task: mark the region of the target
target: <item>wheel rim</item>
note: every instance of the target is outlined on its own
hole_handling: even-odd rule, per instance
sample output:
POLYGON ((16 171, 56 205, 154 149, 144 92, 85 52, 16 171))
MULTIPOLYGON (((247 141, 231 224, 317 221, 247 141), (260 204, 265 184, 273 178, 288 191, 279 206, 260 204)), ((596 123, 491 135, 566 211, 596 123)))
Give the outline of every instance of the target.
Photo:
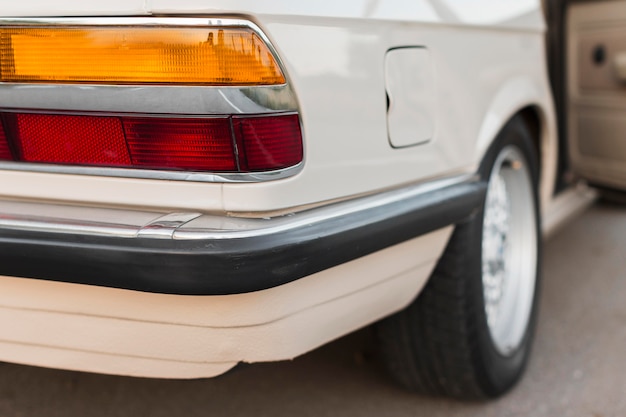
POLYGON ((483 224, 482 249, 482 276, 484 305, 490 334, 496 348, 502 355, 509 355, 520 346, 528 326, 533 303, 537 269, 537 230, 533 187, 525 158, 516 147, 507 146, 498 154, 490 177, 486 197, 483 224))

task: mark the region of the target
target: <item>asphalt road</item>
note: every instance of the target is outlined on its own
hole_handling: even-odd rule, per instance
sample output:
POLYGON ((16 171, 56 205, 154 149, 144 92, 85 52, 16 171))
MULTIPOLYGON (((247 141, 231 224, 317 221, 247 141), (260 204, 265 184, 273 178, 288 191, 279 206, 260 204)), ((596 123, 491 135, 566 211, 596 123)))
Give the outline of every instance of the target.
POLYGON ((245 416, 299 417, 310 416, 482 416, 557 416, 626 417, 626 209, 608 206, 596 206, 556 234, 545 246, 543 293, 539 327, 529 368, 521 384, 503 399, 488 403, 466 403, 422 397, 403 391, 388 379, 378 364, 371 335, 367 329, 344 338, 291 362, 244 366, 213 380, 169 381, 95 375, 0 363, 0 416, 226 416, 230 417, 245 416))

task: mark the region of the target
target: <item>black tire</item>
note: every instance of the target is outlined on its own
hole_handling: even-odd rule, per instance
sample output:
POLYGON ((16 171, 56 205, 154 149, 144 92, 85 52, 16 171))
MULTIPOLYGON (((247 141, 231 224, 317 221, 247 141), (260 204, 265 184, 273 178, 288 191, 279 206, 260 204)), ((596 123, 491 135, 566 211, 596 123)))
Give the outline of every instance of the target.
POLYGON ((529 291, 533 296, 529 318, 520 343, 511 352, 504 354, 498 351, 490 332, 484 303, 482 269, 482 247, 484 203, 479 212, 466 222, 456 227, 446 249, 427 284, 416 300, 404 310, 378 323, 376 327, 381 355, 392 376, 406 388, 423 393, 449 396, 462 399, 478 399, 496 397, 506 392, 518 381, 525 368, 530 352, 537 315, 541 245, 537 189, 538 165, 531 135, 521 117, 515 117, 508 123, 489 149, 479 169, 480 176, 487 181, 493 168, 495 160, 502 149, 514 147, 522 154, 531 177, 533 202, 535 217, 537 248, 534 291, 529 291))

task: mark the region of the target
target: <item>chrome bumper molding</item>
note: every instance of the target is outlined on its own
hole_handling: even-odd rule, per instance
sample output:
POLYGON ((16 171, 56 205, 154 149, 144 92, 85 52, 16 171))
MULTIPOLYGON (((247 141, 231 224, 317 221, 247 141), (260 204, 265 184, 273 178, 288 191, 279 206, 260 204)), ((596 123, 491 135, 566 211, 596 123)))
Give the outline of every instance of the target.
POLYGON ((482 203, 486 186, 474 176, 459 176, 335 203, 304 211, 271 218, 239 218, 197 213, 162 213, 74 207, 34 203, 0 202, 0 274, 115 287, 154 292, 186 294, 225 294, 255 291, 283 284, 467 219, 482 203))

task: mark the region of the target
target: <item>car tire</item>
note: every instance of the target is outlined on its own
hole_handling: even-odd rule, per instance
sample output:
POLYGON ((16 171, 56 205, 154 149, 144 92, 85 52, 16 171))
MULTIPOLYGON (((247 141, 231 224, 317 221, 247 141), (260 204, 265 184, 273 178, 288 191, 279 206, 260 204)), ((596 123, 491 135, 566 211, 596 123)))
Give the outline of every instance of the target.
POLYGON ((524 371, 530 352, 537 315, 541 244, 537 186, 538 182, 538 162, 531 135, 522 118, 516 117, 510 120, 489 149, 479 169, 479 174, 489 187, 480 210, 464 223, 457 225, 444 252, 423 291, 406 309, 378 323, 376 327, 381 354, 392 376, 404 386, 415 391, 464 399, 488 398, 502 395, 516 383, 524 371))

